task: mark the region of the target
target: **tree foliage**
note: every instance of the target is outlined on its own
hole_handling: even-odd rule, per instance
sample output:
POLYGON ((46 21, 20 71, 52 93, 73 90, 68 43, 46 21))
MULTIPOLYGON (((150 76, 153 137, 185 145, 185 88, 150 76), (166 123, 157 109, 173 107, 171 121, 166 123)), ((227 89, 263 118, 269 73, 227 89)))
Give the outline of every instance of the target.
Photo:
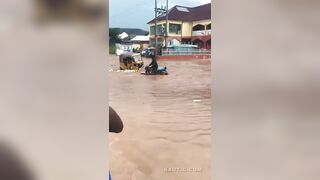
POLYGON ((118 43, 120 42, 120 38, 119 40, 118 36, 120 33, 120 29, 118 28, 109 28, 109 43, 112 44, 118 43))

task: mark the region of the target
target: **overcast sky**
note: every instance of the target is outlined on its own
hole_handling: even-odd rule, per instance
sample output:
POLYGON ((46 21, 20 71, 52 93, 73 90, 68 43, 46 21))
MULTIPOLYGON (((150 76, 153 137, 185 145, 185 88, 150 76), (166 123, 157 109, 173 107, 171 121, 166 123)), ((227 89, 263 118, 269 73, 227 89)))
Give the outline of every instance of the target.
MULTIPOLYGON (((146 23, 151 20, 154 16, 154 0, 109 0, 109 19, 110 17, 109 25, 110 27, 133 28, 138 28, 148 30, 148 26, 146 23)), ((175 5, 180 5, 190 7, 192 7, 212 2, 209 0, 169 0, 169 9, 175 5)), ((166 0, 158 0, 158 7, 165 4, 166 0)))

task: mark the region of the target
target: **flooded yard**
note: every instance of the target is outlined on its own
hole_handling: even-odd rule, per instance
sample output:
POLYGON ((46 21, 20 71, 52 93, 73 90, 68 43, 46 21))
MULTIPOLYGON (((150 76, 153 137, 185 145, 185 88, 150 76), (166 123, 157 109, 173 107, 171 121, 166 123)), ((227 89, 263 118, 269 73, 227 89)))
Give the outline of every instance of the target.
MULTIPOLYGON (((167 66, 169 75, 165 76, 146 76, 135 73, 115 72, 119 69, 118 57, 114 56, 110 56, 108 70, 112 69, 115 71, 109 72, 109 100, 110 104, 119 114, 124 122, 124 129, 122 133, 118 134, 110 134, 109 138, 110 142, 109 147, 111 161, 110 166, 113 178, 119 180, 192 180, 196 179, 203 180, 209 180, 211 176, 211 67, 211 60, 169 61, 159 61, 157 64, 167 66)), ((144 59, 146 65, 151 59, 144 59)))

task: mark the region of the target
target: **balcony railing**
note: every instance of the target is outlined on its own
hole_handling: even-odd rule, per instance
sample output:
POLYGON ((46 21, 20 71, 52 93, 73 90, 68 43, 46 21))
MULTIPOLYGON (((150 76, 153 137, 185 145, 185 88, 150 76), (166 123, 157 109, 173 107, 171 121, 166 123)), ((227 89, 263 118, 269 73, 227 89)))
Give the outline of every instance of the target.
POLYGON ((192 34, 194 36, 200 36, 211 35, 211 30, 201 30, 199 31, 193 31, 192 34))

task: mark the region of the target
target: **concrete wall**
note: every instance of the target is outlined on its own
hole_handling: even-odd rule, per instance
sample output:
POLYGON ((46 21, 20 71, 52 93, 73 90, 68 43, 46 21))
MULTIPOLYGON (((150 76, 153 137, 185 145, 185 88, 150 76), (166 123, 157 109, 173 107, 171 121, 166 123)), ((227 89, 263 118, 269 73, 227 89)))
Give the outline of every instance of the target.
POLYGON ((192 29, 193 25, 192 27, 193 23, 191 22, 184 22, 182 28, 182 36, 191 36, 192 34, 192 29))

